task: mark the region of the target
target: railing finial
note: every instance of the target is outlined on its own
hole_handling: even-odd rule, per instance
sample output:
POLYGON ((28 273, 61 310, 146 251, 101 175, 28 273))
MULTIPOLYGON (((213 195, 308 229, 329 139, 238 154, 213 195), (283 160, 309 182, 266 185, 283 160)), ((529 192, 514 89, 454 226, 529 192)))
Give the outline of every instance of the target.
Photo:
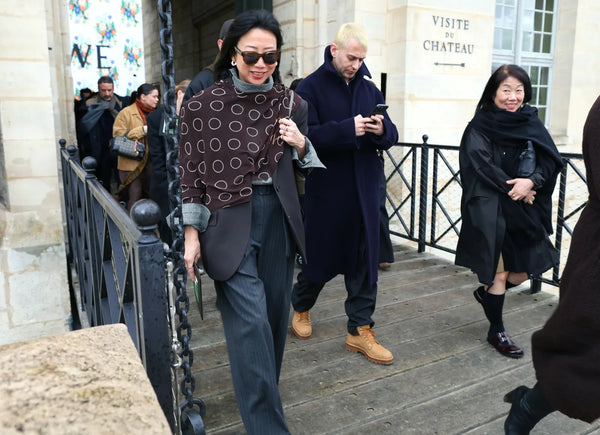
POLYGON ((69 145, 67 148, 67 152, 68 152, 71 159, 72 159, 76 158, 78 149, 77 148, 75 145, 69 145))
POLYGON ((94 174, 97 167, 97 163, 96 159, 90 156, 88 156, 84 158, 82 162, 82 166, 88 174, 94 174))
POLYGON ((142 237, 140 239, 140 243, 148 243, 155 242, 157 239, 155 231, 161 218, 161 212, 159 206, 154 201, 147 199, 141 199, 134 204, 131 210, 130 215, 133 221, 142 233, 142 237))

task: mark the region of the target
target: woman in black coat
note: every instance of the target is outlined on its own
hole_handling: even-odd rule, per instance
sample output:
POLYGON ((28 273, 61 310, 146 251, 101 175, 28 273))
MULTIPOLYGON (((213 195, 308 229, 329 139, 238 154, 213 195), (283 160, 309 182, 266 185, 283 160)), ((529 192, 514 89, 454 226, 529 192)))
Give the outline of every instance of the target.
POLYGON ((600 285, 600 168, 600 96, 591 108, 584 128, 583 141, 583 151, 589 195, 588 203, 582 212, 574 230, 567 262, 561 278, 560 301, 556 310, 542 329, 532 336, 532 355, 538 383, 531 389, 521 386, 505 396, 505 401, 513 404, 505 424, 506 434, 527 434, 536 423, 552 411, 557 410, 572 418, 576 418, 590 423, 600 417, 600 285))
POLYGON ((477 106, 475 115, 463 134, 459 153, 460 173, 463 189, 461 204, 462 225, 457 247, 456 264, 472 268, 482 285, 474 293, 476 300, 481 303, 490 324, 486 340, 505 357, 520 358, 524 353, 508 336, 503 325, 502 312, 506 288, 523 282, 532 274, 540 274, 557 264, 559 254, 547 237, 551 232, 551 198, 557 175, 563 163, 554 143, 538 116, 537 109, 527 104, 532 94, 531 82, 526 72, 516 65, 503 65, 490 77, 477 106))

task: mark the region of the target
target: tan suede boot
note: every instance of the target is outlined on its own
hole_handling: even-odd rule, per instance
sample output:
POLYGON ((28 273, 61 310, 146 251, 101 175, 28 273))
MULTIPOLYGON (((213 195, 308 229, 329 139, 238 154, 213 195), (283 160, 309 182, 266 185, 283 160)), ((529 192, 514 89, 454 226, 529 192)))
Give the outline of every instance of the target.
POLYGON ((370 361, 380 364, 387 365, 392 364, 393 360, 393 356, 391 352, 379 344, 375 337, 375 333, 368 324, 357 328, 358 335, 347 334, 346 349, 352 352, 360 352, 370 361))
POLYGON ((292 329, 294 333, 298 338, 302 339, 306 339, 310 337, 312 333, 312 330, 309 311, 302 312, 298 312, 294 310, 292 322, 292 329))

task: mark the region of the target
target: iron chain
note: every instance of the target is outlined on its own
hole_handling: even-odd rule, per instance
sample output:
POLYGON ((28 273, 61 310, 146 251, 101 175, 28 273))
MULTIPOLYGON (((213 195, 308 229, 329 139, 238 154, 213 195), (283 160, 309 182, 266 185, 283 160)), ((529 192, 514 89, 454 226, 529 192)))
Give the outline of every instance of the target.
POLYGON ((185 398, 179 408, 179 418, 180 428, 183 433, 204 434, 204 426, 202 421, 205 411, 205 406, 203 400, 193 397, 195 381, 192 371, 193 359, 193 352, 190 346, 192 329, 187 317, 190 304, 186 289, 187 272, 185 266, 183 257, 184 247, 184 235, 182 223, 178 152, 178 144, 179 134, 177 126, 178 120, 175 108, 176 102, 174 75, 172 29, 171 0, 158 0, 158 7, 160 38, 162 57, 161 70, 164 92, 163 101, 166 138, 166 151, 168 182, 168 194, 173 211, 171 226, 173 233, 173 243, 171 249, 167 254, 173 263, 173 279, 177 296, 175 300, 175 310, 179 319, 177 326, 177 337, 179 344, 173 342, 173 349, 179 349, 178 358, 174 358, 183 371, 180 387, 180 391, 185 398))

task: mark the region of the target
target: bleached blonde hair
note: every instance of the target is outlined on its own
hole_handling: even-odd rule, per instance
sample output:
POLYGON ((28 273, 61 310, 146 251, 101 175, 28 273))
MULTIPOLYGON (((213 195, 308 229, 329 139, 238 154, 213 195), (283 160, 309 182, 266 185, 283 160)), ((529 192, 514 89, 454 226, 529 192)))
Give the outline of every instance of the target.
POLYGON ((333 41, 339 49, 343 49, 347 48, 347 45, 350 40, 354 39, 361 45, 366 48, 368 47, 368 38, 364 28, 361 24, 355 23, 345 23, 340 27, 335 36, 333 41))

